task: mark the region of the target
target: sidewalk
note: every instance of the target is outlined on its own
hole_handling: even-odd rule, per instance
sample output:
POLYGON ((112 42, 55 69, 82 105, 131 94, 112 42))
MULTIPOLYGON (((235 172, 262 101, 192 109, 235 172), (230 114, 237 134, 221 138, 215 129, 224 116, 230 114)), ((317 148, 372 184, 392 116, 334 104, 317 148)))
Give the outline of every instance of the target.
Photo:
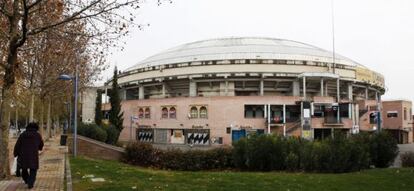
MULTIPOLYGON (((59 191, 64 190, 64 181, 65 159, 65 155, 67 152, 67 147, 59 145, 59 139, 56 135, 55 138, 51 138, 46 142, 42 153, 40 156, 40 169, 38 170, 37 179, 34 186, 33 190, 38 191, 59 191)), ((13 191, 28 190, 27 187, 19 177, 13 177, 12 180, 0 181, 0 191, 13 191)), ((15 140, 10 139, 11 148, 15 145, 15 140)))

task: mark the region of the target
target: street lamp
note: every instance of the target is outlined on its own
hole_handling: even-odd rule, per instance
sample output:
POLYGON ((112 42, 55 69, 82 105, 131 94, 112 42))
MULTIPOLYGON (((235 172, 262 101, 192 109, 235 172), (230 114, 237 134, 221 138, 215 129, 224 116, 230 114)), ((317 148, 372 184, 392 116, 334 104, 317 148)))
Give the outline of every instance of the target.
POLYGON ((74 118, 73 125, 74 123, 73 141, 73 156, 76 157, 77 155, 77 112, 78 94, 78 69, 76 65, 75 76, 67 75, 68 74, 63 74, 58 77, 59 80, 72 81, 74 81, 74 118))

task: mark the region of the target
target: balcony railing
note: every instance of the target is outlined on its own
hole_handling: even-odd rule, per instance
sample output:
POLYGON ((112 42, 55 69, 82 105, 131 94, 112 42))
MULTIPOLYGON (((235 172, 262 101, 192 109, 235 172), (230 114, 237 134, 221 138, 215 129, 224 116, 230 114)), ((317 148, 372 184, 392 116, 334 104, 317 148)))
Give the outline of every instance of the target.
POLYGON ((329 124, 342 124, 342 120, 343 119, 339 118, 339 122, 337 118, 338 117, 325 117, 324 119, 324 123, 329 124))

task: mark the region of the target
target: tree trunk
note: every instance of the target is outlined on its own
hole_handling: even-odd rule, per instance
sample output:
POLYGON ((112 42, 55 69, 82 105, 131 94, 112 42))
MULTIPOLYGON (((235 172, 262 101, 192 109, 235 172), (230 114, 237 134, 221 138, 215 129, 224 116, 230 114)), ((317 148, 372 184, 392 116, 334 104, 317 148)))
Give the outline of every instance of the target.
POLYGON ((34 122, 34 108, 35 96, 33 90, 31 92, 30 110, 29 118, 29 122, 34 122))
POLYGON ((9 155, 9 122, 7 119, 10 117, 6 114, 8 114, 10 110, 11 97, 11 93, 10 89, 6 88, 4 88, 2 92, 2 97, 3 99, 1 103, 0 110, 0 116, 1 114, 0 121, 1 119, 0 124, 1 128, 0 133, 0 179, 7 178, 11 177, 10 176, 10 172, 9 155))
POLYGON ((47 139, 51 138, 52 134, 51 136, 51 98, 49 98, 48 103, 47 115, 46 124, 47 122, 46 127, 46 132, 47 130, 46 135, 47 139))
POLYGON ((43 140, 45 138, 44 131, 44 101, 42 98, 41 102, 41 106, 40 121, 39 128, 40 126, 39 132, 42 136, 43 140))

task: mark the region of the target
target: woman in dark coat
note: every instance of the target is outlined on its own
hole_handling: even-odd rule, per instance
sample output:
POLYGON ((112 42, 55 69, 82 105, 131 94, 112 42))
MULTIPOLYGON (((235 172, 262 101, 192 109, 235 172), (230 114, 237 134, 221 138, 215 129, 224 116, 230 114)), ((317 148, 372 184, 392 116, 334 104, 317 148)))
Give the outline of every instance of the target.
POLYGON ((39 156, 38 151, 42 150, 44 145, 41 135, 37 132, 40 127, 35 123, 29 123, 27 127, 26 126, 26 131, 21 134, 18 139, 15 146, 14 151, 14 156, 18 158, 19 168, 23 169, 22 170, 22 177, 25 183, 28 185, 29 189, 33 188, 36 177, 37 171, 39 167, 39 156))

